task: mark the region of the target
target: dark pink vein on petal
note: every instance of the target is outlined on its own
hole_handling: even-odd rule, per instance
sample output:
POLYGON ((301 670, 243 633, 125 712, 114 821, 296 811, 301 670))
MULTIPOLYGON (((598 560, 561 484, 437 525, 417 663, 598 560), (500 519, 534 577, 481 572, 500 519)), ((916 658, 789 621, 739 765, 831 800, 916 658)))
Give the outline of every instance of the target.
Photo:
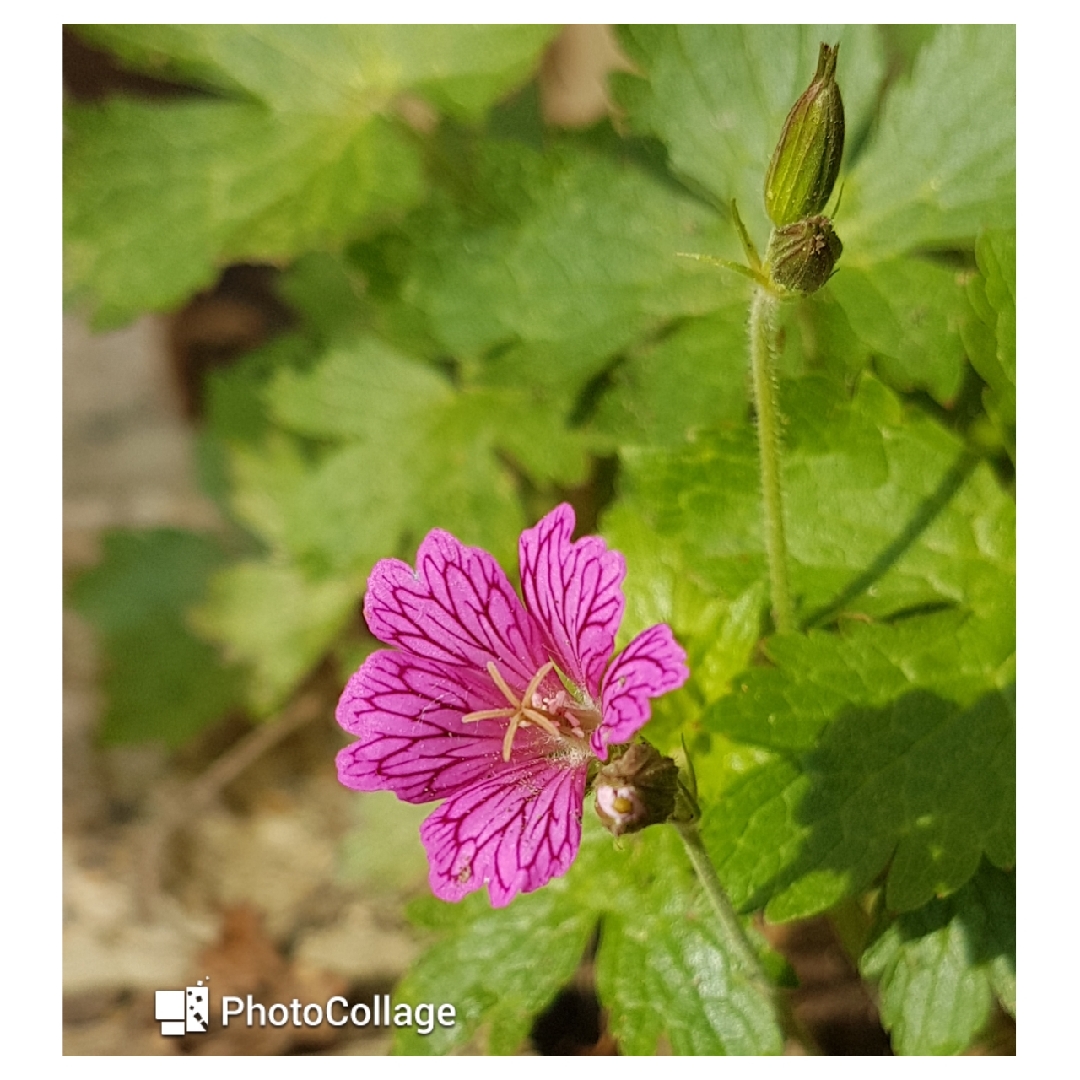
POLYGON ((650 700, 683 685, 689 675, 685 652, 675 640, 669 627, 661 623, 640 633, 615 660, 604 677, 602 695, 602 724, 592 733, 591 744, 594 751, 601 759, 606 759, 608 745, 626 742, 646 723, 650 715, 650 700))
MULTIPOLYGON (((507 769, 501 752, 506 721, 493 720, 462 724, 461 715, 476 710, 501 707, 507 703, 487 675, 392 651, 381 650, 369 656, 348 683, 336 709, 339 724, 359 739, 339 753, 337 760, 340 782, 356 790, 391 790, 408 802, 426 802, 449 795, 507 769)), ((523 733, 520 745, 530 745, 523 733)))
POLYGON ((622 554, 609 550, 599 537, 587 537, 571 544, 574 521, 573 508, 563 503, 522 536, 519 543, 522 589, 528 609, 542 625, 549 650, 567 675, 593 697, 598 696, 602 673, 613 651, 615 636, 623 614, 624 600, 620 586, 627 572, 622 554))
POLYGON ((509 683, 521 690, 546 660, 540 629, 525 610, 499 565, 488 552, 464 546, 448 533, 434 529, 423 541, 418 552, 416 572, 399 560, 381 560, 370 575, 364 607, 365 617, 373 634, 380 640, 419 657, 469 667, 484 673, 488 662, 495 662, 509 683))
POLYGON ((452 796, 429 817, 421 827, 421 838, 429 856, 431 889, 443 899, 454 901, 487 884, 492 906, 505 906, 519 893, 532 891, 569 869, 580 845, 582 808, 586 775, 584 765, 572 768, 539 758, 516 763, 499 775, 452 796))

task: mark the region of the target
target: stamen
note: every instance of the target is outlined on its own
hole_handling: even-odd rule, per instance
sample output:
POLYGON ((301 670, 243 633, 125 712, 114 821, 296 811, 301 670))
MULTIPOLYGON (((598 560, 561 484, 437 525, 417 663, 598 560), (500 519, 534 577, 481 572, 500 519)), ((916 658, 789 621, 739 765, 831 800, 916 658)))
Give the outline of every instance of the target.
POLYGON ((461 719, 463 723, 475 722, 488 719, 507 718, 513 715, 518 710, 509 708, 499 708, 501 709, 484 710, 471 713, 464 715, 461 719))
POLYGON ((494 662, 489 661, 486 666, 492 680, 512 707, 476 711, 462 716, 463 723, 492 719, 509 719, 502 750, 503 761, 509 761, 515 734, 519 726, 536 725, 557 739, 561 733, 558 726, 551 717, 531 706, 531 702, 545 676, 554 669, 554 664, 550 661, 541 667, 531 680, 520 700, 502 676, 494 662))
POLYGON ((514 736, 519 725, 520 721, 520 714, 515 714, 511 721, 506 733, 502 749, 502 754, 504 761, 509 761, 514 736))
POLYGON ((502 677, 494 662, 489 661, 486 666, 490 676, 496 685, 515 709, 519 708, 521 704, 515 696, 512 690, 502 677))
POLYGON ((554 663, 549 661, 538 670, 528 686, 523 696, 523 703, 530 703, 544 677, 554 669, 554 663))
POLYGON ((523 719, 521 723, 530 722, 535 724, 555 737, 559 737, 561 733, 558 727, 550 718, 539 712, 533 709, 523 708, 521 711, 523 719))

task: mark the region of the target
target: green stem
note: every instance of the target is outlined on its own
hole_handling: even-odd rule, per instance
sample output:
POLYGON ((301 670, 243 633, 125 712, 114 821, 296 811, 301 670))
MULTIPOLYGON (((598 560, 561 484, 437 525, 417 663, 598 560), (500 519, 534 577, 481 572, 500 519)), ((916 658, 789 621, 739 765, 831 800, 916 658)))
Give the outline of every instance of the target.
POLYGON ((699 880, 710 900, 718 919, 726 950, 771 999, 772 987, 732 905, 717 875, 711 860, 702 842, 696 822, 687 824, 675 823, 699 880))
POLYGON ((776 630, 782 633, 794 630, 794 619, 787 572, 787 553, 784 529, 780 466, 780 422, 773 371, 772 345, 777 298, 762 286, 754 290, 750 316, 750 347, 752 380, 757 418, 764 515, 764 535, 771 590, 772 611, 776 630))

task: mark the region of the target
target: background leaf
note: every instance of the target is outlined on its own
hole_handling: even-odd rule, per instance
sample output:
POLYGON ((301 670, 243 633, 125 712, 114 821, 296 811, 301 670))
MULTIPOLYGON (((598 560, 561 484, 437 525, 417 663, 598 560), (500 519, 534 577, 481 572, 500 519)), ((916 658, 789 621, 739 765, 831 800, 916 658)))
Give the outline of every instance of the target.
POLYGON ((964 277, 955 271, 924 260, 905 258, 877 263, 866 268, 844 267, 829 286, 835 301, 842 308, 854 333, 870 347, 875 359, 875 370, 895 388, 907 391, 925 387, 940 402, 950 404, 960 390, 966 353, 960 330, 970 311, 964 287, 964 277))
POLYGON ((589 812, 582 849, 567 875, 501 909, 490 909, 484 896, 475 895, 457 906, 426 900, 415 912, 420 921, 444 935, 410 971, 396 993, 409 1000, 460 1002, 458 1027, 420 1038, 407 1029, 396 1033, 395 1050, 406 1053, 443 1052, 482 1030, 490 1053, 517 1051, 528 1033, 531 1018, 570 980, 599 921, 598 989, 611 1014, 611 1027, 624 1053, 652 1054, 663 1037, 677 1053, 778 1053, 781 1041, 769 1004, 743 976, 726 950, 674 830, 660 827, 621 840, 618 849, 589 812))
POLYGON ((335 247, 419 201, 424 189, 419 153, 403 125, 385 115, 399 94, 413 89, 460 117, 476 120, 498 95, 525 78, 551 30, 533 27, 331 27, 130 26, 97 28, 90 37, 117 50, 128 62, 158 74, 195 79, 243 101, 202 100, 147 104, 123 100, 67 110, 65 164, 65 288, 94 312, 98 326, 120 324, 141 311, 166 309, 213 281, 221 264, 231 261, 284 261, 312 247, 335 247))
POLYGON ((1001 867, 1015 860, 1015 724, 1011 609, 1004 596, 1002 609, 993 620, 950 613, 908 619, 895 626, 851 625, 843 633, 774 639, 769 645, 777 668, 745 672, 734 695, 718 700, 703 720, 707 727, 758 745, 806 751, 779 755, 735 781, 705 820, 706 840, 737 905, 765 904, 768 918, 781 921, 813 914, 864 888, 887 869, 886 902, 894 910, 909 910, 959 888, 973 875, 983 853, 1001 867))
POLYGON ((190 632, 186 611, 203 597, 210 577, 225 561, 224 551, 212 537, 176 530, 163 529, 133 532, 117 531, 104 534, 102 561, 81 575, 68 591, 68 600, 99 632, 103 658, 103 687, 107 701, 99 734, 105 744, 158 740, 171 747, 181 746, 209 724, 222 718, 241 701, 241 673, 226 666, 214 648, 190 632))
POLYGON ((734 197, 755 241, 763 246, 769 230, 763 204, 764 175, 787 114, 814 75, 820 42, 840 43, 837 77, 842 89, 848 135, 845 148, 850 157, 869 121, 884 72, 880 40, 874 28, 862 26, 633 26, 620 31, 622 44, 645 78, 618 73, 612 81, 634 131, 659 137, 667 147, 673 169, 709 191, 724 208, 734 197))
POLYGON ((679 251, 726 250, 732 243, 730 231, 714 212, 634 166, 577 147, 555 146, 542 155, 520 144, 490 142, 474 164, 473 182, 492 186, 500 200, 476 223, 447 212, 424 222, 424 243, 404 288, 404 298, 427 314, 432 329, 448 352, 468 360, 485 357, 484 382, 560 385, 564 393, 575 394, 613 352, 672 317, 705 312, 719 306, 724 284, 712 269, 677 256, 679 251), (533 348, 517 354, 511 347, 525 342, 533 348))
POLYGON ((891 922, 860 958, 860 971, 866 976, 879 981, 879 999, 883 1022, 891 1034, 895 1051, 902 1054, 941 1054, 962 1052, 985 1026, 989 1017, 993 991, 1004 996, 1003 1004, 1015 1015, 1015 876, 986 866, 961 890, 946 900, 936 900, 891 922))
POLYGON ((98 327, 118 325, 142 311, 167 309, 214 281, 221 265, 230 261, 281 261, 314 245, 338 245, 364 228, 364 222, 401 211, 421 196, 423 186, 417 154, 397 127, 377 116, 361 123, 331 117, 273 113, 256 104, 196 101, 149 105, 119 99, 100 106, 70 107, 65 118, 69 138, 64 157, 65 286, 73 298, 92 308, 98 327))
POLYGON ((676 1054, 779 1054, 783 1042, 771 1007, 727 950, 715 924, 715 917, 693 876, 673 828, 648 830, 619 873, 612 913, 603 920, 597 964, 597 985, 622 1054, 654 1054, 664 1039, 676 1054), (660 893, 651 902, 641 903, 641 896, 653 890, 660 893))
POLYGON ((277 709, 320 659, 357 609, 360 581, 345 579, 311 580, 289 562, 245 560, 221 569, 210 584, 208 597, 192 614, 193 624, 209 638, 222 644, 229 659, 248 667, 246 700, 256 714, 265 716, 277 709))
POLYGON ((106 46, 131 65, 156 75, 190 80, 229 93, 247 93, 275 111, 333 115, 374 113, 387 107, 403 90, 416 89, 435 105, 463 118, 476 120, 491 103, 533 71, 542 48, 553 35, 554 27, 518 25, 371 25, 333 25, 193 26, 140 25, 83 27, 79 31, 98 44, 106 46))
MULTIPOLYGON (((419 1036, 411 1028, 395 1031, 395 1052, 407 1054, 443 1053, 474 1035, 483 1024, 482 1040, 487 1053, 506 1054, 517 1052, 527 1038, 533 1017, 553 998, 560 987, 569 980, 580 961, 595 926, 595 914, 577 902, 565 879, 558 879, 540 891, 519 898, 506 909, 491 909, 485 894, 467 898, 458 909, 443 912, 451 934, 432 946, 398 986, 396 996, 407 1001, 453 1002, 457 1009, 457 1025, 449 1029, 436 1029, 428 1036, 419 1036)), ((432 900, 427 908, 447 906, 432 900)))
POLYGON ((884 105, 877 129, 846 183, 841 229, 847 266, 861 266, 920 248, 971 247, 981 227, 1007 225, 1015 219, 1015 30, 1014 26, 944 26, 919 53, 910 80, 893 88, 884 105))
POLYGON ((989 230, 981 234, 976 245, 976 257, 981 273, 968 283, 968 295, 976 316, 964 324, 964 339, 973 365, 988 385, 984 399, 989 416, 1006 429, 1016 424, 1016 230, 989 230))
MULTIPOLYGON (((1014 574, 1014 507, 985 466, 975 465, 959 442, 935 423, 905 414, 895 397, 877 382, 865 377, 850 404, 840 390, 822 377, 810 377, 781 386, 781 405, 788 419, 782 456, 790 574, 800 619, 814 624, 846 610, 878 618, 927 604, 963 602, 978 610, 998 603, 1001 583, 1014 574)), ((622 497, 605 518, 605 532, 617 546, 639 546, 634 536, 644 530, 655 532, 658 543, 676 550, 671 556, 718 596, 732 598, 765 577, 756 440, 750 425, 706 433, 676 449, 628 448, 623 450, 622 497)))

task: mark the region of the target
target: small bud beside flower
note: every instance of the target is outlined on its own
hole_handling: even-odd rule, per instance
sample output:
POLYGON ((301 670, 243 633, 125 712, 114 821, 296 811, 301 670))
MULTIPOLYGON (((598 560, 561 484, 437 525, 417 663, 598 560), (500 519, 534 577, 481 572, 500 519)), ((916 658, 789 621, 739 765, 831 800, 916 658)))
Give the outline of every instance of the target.
POLYGON ((809 294, 822 287, 832 274, 844 247, 827 217, 820 215, 795 222, 773 231, 766 256, 766 262, 771 280, 777 285, 794 292, 809 294))
POLYGON ((816 74, 809 86, 789 112, 766 175, 764 193, 766 209, 772 222, 779 228, 821 212, 830 197, 839 171, 843 150, 845 131, 844 109, 835 74, 839 45, 831 46, 821 43, 816 74))
POLYGON ((628 746, 620 757, 608 762, 599 769, 594 782, 597 813, 607 829, 617 836, 638 831, 650 825, 668 822, 675 813, 679 786, 678 767, 671 758, 664 757, 653 747, 645 743, 635 743, 628 746))

